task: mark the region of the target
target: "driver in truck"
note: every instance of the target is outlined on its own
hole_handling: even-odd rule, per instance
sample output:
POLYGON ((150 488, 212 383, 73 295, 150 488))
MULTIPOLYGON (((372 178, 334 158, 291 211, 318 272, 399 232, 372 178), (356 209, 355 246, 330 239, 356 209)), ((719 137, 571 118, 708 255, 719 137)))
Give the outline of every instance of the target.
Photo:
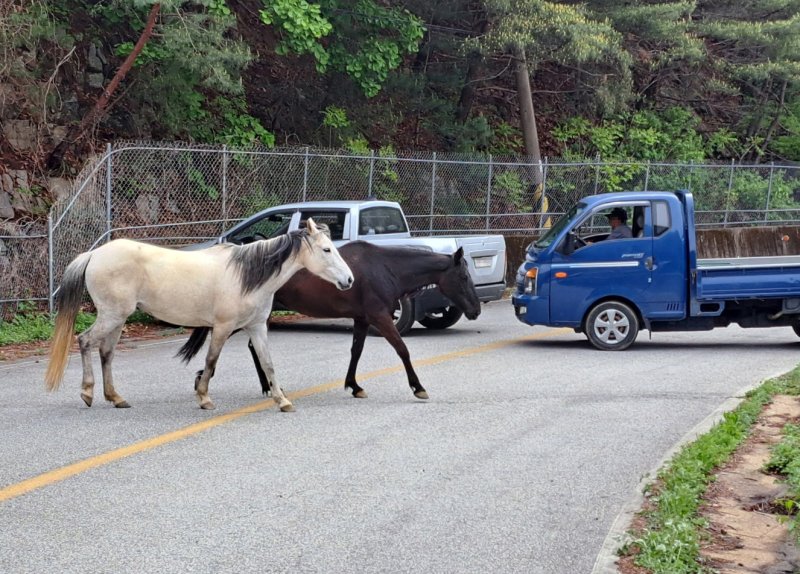
POLYGON ((632 229, 626 225, 627 217, 627 212, 622 208, 618 207, 613 209, 607 216, 610 225, 612 229, 607 238, 610 239, 632 238, 632 229))

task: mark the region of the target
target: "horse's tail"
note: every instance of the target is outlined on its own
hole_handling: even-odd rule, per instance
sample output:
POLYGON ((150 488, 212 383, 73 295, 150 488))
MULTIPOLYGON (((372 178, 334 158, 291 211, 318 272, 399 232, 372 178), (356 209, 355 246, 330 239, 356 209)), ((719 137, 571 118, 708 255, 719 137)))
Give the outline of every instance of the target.
POLYGON ((210 327, 198 327, 194 328, 190 337, 186 342, 179 350, 176 354, 176 357, 180 357, 182 361, 187 364, 202 348, 211 329, 210 327))
POLYGON ((70 345, 73 337, 75 321, 82 301, 85 284, 85 272, 93 252, 84 252, 73 260, 67 267, 62 278, 61 286, 56 296, 56 306, 58 310, 50 352, 50 358, 45 377, 46 388, 50 391, 56 390, 59 386, 68 362, 70 345))

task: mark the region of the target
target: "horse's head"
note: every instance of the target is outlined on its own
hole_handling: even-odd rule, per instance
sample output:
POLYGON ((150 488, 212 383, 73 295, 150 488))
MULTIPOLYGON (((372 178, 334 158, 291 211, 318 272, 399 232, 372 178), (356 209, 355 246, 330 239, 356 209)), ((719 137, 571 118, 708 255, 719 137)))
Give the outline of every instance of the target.
POLYGON ((303 265, 312 273, 334 284, 341 290, 346 290, 352 287, 354 279, 353 273, 338 251, 328 234, 320 228, 309 218, 306 223, 307 234, 306 241, 308 247, 301 257, 303 265))
POLYGON ((481 311, 480 301, 470 274, 464 257, 463 248, 459 248, 452 256, 452 264, 441 277, 438 284, 440 291, 458 307, 462 310, 468 319, 473 320, 477 318, 481 311))

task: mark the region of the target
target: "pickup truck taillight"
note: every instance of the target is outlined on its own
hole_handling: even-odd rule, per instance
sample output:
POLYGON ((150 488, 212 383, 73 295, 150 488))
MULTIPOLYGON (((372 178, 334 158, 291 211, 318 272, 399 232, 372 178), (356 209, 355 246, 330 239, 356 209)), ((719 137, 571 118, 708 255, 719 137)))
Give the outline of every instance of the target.
POLYGON ((537 280, 538 268, 535 267, 530 269, 526 273, 524 283, 524 293, 531 295, 536 295, 537 289, 537 280))

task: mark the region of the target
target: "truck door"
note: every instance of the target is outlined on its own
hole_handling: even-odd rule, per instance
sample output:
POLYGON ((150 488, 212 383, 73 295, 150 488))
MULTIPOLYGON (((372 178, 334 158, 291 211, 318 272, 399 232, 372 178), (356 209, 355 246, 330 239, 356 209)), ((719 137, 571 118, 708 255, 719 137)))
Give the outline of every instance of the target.
POLYGON ((652 283, 652 263, 653 251, 652 220, 649 202, 602 204, 591 211, 572 229, 576 237, 573 241, 574 251, 570 252, 563 244, 553 254, 550 278, 550 324, 579 327, 585 313, 597 300, 610 296, 625 298, 631 301, 646 314, 647 293, 652 283), (625 210, 630 237, 610 239, 611 230, 608 217, 615 208, 625 210))

